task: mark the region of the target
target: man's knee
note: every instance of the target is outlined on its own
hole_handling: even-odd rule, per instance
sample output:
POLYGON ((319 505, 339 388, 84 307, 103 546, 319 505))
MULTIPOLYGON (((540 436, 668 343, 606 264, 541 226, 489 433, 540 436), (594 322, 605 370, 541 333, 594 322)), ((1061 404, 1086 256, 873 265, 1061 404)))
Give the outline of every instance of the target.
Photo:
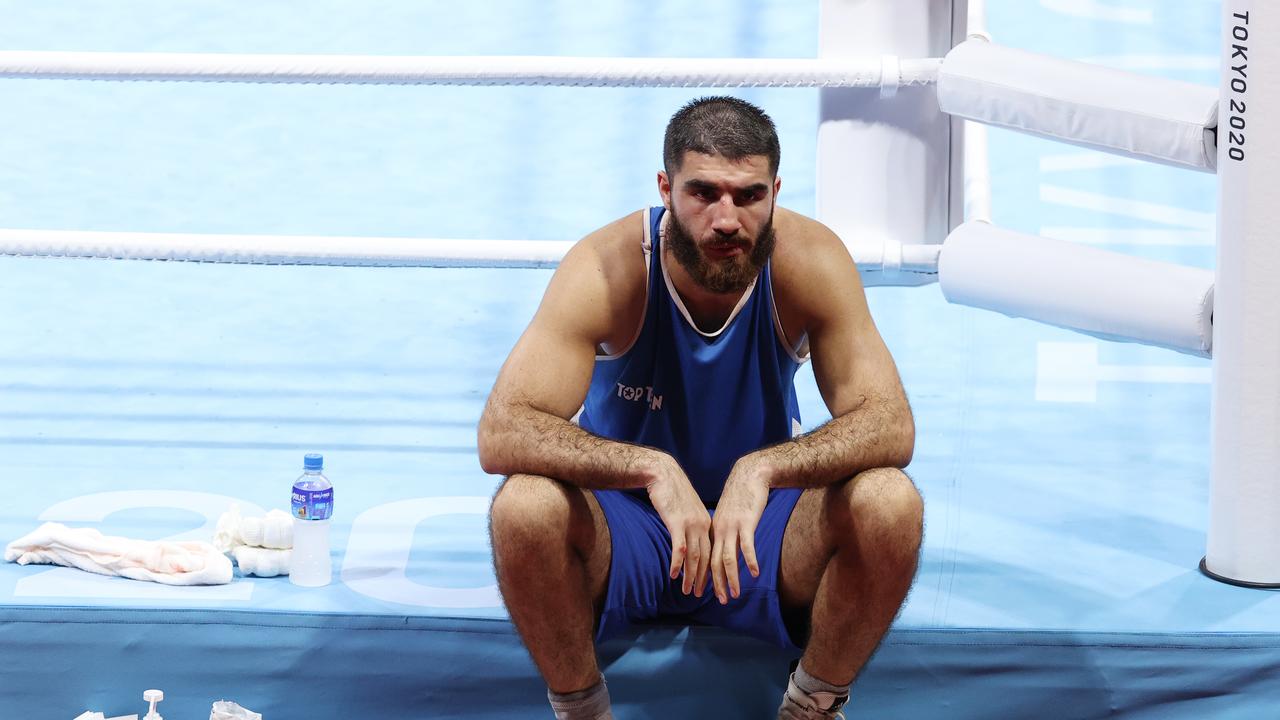
POLYGON ((913 553, 919 546, 923 529, 923 501, 919 492, 909 477, 898 468, 877 468, 860 473, 845 486, 854 533, 863 537, 869 536, 907 546, 913 553))
POLYGON ((550 478, 518 473, 507 478, 494 497, 490 510, 490 532, 496 549, 499 544, 513 544, 537 543, 555 537, 564 542, 571 523, 572 508, 568 494, 569 488, 550 478))

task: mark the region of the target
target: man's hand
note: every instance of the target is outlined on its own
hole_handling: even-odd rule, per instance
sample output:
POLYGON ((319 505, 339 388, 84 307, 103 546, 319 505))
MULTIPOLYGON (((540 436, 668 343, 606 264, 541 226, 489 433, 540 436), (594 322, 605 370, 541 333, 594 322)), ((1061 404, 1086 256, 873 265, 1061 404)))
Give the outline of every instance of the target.
POLYGON ((754 548, 754 533, 766 506, 769 487, 768 478, 762 466, 748 455, 738 461, 733 467, 716 508, 712 528, 714 542, 711 553, 711 567, 714 590, 721 604, 727 604, 729 597, 736 599, 740 594, 737 553, 740 547, 747 567, 753 577, 758 577, 760 572, 754 548))
POLYGON ((650 501, 669 531, 673 543, 669 576, 673 580, 683 571, 682 591, 687 595, 692 591, 700 598, 706 586, 706 578, 711 556, 710 535, 710 516, 703 502, 675 460, 667 456, 668 462, 661 462, 657 477, 646 486, 650 501))

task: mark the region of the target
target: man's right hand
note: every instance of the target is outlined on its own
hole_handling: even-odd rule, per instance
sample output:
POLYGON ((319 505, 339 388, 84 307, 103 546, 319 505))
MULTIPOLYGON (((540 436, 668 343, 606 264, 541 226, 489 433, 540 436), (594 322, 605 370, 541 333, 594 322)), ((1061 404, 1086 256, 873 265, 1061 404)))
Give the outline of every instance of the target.
POLYGON ((650 501, 667 528, 672 539, 672 550, 669 577, 674 579, 683 572, 682 592, 687 595, 692 591, 700 598, 706 586, 711 552, 710 532, 711 522, 709 513, 688 478, 673 458, 666 456, 659 466, 656 478, 646 486, 650 501))

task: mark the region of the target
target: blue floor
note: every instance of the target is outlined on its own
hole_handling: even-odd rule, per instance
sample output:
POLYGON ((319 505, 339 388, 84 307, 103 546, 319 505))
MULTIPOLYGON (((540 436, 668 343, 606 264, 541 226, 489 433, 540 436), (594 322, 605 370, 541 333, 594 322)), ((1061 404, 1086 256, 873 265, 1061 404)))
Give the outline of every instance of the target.
MULTIPOLYGON (((534 310, 550 271, 235 266, 0 257, 0 537, 6 542, 51 519, 141 538, 210 538, 215 519, 232 500, 250 509, 282 508, 305 451, 324 451, 336 492, 334 585, 304 592, 281 579, 238 578, 228 587, 174 589, 59 569, 0 566, 0 716, 72 717, 87 709, 137 713, 141 689, 169 688, 168 712, 194 718, 225 696, 276 719, 319 707, 338 717, 547 717, 541 688, 497 601, 483 517, 497 480, 478 469, 473 428, 497 369, 534 310), (56 676, 65 684, 46 715, 32 715, 44 684, 56 676)), ((943 302, 936 286, 870 289, 872 312, 897 361, 917 417, 918 447, 910 471, 926 497, 927 529, 921 574, 893 633, 857 688, 855 709, 890 717, 1262 717, 1280 696, 1280 594, 1215 584, 1195 571, 1206 539, 1209 456, 1209 361, 1086 337, 943 302)), ((570 239, 652 201, 663 123, 690 91, 142 84, 2 81, 0 101, 0 226, 16 228, 491 238, 570 239)), ((0 0, 0 49, 232 52, 812 57, 817 51, 817 4, 655 3, 606 6, 494 4, 291 2, 252 4, 0 0)), ((1202 267, 1213 266, 1214 178, 995 131, 991 135, 995 222, 1011 228, 1202 267)), ((989 2, 991 34, 1004 44, 1205 84, 1216 84, 1219 3, 1205 0, 1100 2, 989 2)), ((788 659, 750 642, 703 629, 661 631, 602 650, 622 718, 677 717, 701 701, 768 718, 788 659), (742 680, 731 701, 707 696, 708 672, 742 680)), ((762 90, 739 93, 773 113, 783 141, 783 205, 813 213, 817 91, 762 90)), ((827 419, 808 368, 799 389, 807 429, 827 419)))

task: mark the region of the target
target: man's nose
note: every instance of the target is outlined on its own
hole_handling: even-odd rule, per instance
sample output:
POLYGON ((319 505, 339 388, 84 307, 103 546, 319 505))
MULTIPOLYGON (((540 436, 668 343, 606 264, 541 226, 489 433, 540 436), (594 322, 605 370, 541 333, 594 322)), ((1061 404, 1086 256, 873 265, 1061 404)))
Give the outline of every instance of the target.
POLYGON ((742 226, 739 215, 739 209, 735 204, 731 196, 727 193, 718 200, 713 209, 712 229, 720 235, 732 236, 741 230, 742 226))

